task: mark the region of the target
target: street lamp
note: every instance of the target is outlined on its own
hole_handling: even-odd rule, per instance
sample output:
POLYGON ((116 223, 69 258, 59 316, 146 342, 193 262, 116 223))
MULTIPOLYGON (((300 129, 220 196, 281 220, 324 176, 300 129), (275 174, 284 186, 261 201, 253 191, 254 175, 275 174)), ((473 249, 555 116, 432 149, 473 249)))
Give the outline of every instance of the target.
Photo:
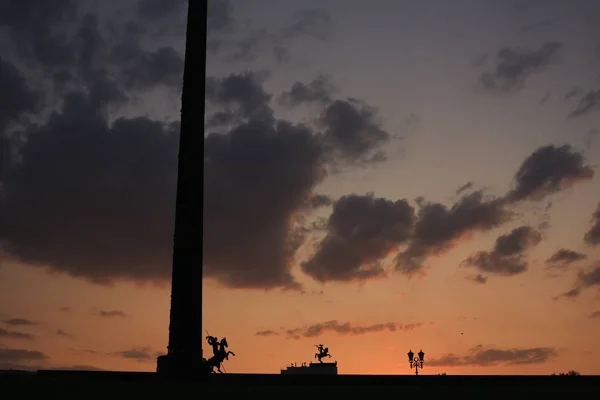
POLYGON ((407 353, 411 369, 414 368, 415 370, 415 374, 418 375, 418 372, 419 368, 423 369, 424 358, 425 354, 421 349, 416 358, 414 354, 410 349, 408 353, 407 353))

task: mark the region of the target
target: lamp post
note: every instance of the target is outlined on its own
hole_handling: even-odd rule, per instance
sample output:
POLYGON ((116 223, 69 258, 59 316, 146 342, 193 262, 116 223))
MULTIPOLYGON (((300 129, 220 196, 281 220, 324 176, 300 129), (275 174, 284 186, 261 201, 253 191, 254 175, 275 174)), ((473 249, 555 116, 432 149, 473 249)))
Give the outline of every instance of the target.
POLYGON ((411 369, 414 368, 415 370, 415 374, 418 375, 419 368, 423 369, 424 358, 425 354, 421 349, 419 352, 416 357, 412 350, 408 350, 410 351, 407 353, 411 369))

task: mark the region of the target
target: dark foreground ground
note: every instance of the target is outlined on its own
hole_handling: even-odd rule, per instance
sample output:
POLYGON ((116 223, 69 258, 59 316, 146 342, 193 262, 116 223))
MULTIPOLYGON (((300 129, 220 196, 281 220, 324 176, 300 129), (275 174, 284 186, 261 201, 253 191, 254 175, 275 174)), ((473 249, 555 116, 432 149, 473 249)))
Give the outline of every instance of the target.
POLYGON ((137 398, 161 396, 174 399, 206 396, 255 395, 270 398, 328 398, 336 396, 392 396, 396 398, 422 396, 467 396, 472 395, 499 398, 494 395, 526 398, 535 394, 600 394, 600 376, 429 376, 425 375, 417 376, 340 375, 336 376, 292 376, 249 374, 233 374, 213 375, 204 382, 182 381, 174 382, 161 379, 153 373, 77 371, 40 371, 36 373, 0 373, 0 387, 3 393, 19 394, 22 398, 37 395, 47 398, 101 398, 107 396, 133 396, 137 398))

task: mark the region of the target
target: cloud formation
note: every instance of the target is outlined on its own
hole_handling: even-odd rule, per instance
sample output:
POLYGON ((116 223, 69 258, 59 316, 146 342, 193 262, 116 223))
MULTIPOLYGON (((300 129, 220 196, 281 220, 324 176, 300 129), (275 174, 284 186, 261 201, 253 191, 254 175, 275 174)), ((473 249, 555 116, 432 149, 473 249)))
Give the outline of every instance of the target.
POLYGON ((581 117, 588 114, 600 108, 600 90, 590 90, 578 100, 578 102, 574 110, 570 113, 569 117, 574 118, 581 117))
POLYGON ((316 251, 309 260, 302 264, 302 270, 311 277, 320 282, 333 281, 345 281, 362 280, 379 277, 385 274, 381 260, 402 244, 406 242, 412 233, 415 221, 414 208, 405 200, 391 201, 386 199, 376 198, 372 195, 348 195, 341 198, 334 204, 333 211, 329 217, 327 224, 327 235, 318 245, 316 251))
POLYGON ((34 370, 42 363, 48 360, 48 356, 39 351, 15 348, 11 348, 0 344, 0 369, 14 369, 18 370, 21 369, 34 370))
POLYGON ((123 318, 127 316, 127 315, 124 311, 118 310, 101 310, 98 312, 98 316, 105 318, 115 318, 113 317, 123 318))
POLYGON ((247 121, 251 118, 269 123, 273 121, 273 113, 269 105, 272 95, 266 92, 262 85, 267 77, 266 73, 250 72, 239 74, 231 74, 221 78, 208 77, 206 81, 206 98, 208 106, 219 109, 207 117, 206 124, 208 128, 226 127, 230 128, 234 126, 247 121))
POLYGON ((514 229, 509 233, 498 237, 491 251, 480 251, 468 257, 461 265, 475 267, 483 272, 506 276, 511 276, 523 273, 527 270, 528 264, 526 257, 526 252, 540 243, 542 239, 541 234, 530 226, 521 226, 514 229))
POLYGON ((479 83, 484 90, 494 93, 501 93, 517 91, 524 88, 526 78, 531 75, 542 71, 553 62, 562 46, 560 42, 546 42, 537 49, 513 48, 505 47, 498 51, 497 56, 497 63, 493 71, 485 72, 480 76, 479 83))
POLYGON ((558 250, 551 256, 546 260, 546 264, 548 269, 560 269, 564 270, 570 265, 579 261, 586 260, 588 255, 581 253, 568 249, 563 248, 558 250))
POLYGON ((479 345, 469 350, 466 355, 458 355, 451 353, 446 354, 438 358, 433 358, 426 361, 428 366, 443 366, 447 367, 462 366, 468 366, 472 365, 477 366, 517 365, 538 364, 545 363, 559 356, 555 349, 549 347, 503 349, 487 348, 481 345, 479 345))
POLYGON ((299 288, 291 273, 293 256, 305 237, 294 228, 298 213, 306 211, 307 205, 320 206, 329 204, 331 200, 324 196, 314 196, 313 190, 326 176, 329 166, 337 161, 357 163, 369 161, 364 157, 387 139, 375 119, 376 110, 358 102, 338 101, 327 106, 328 117, 322 119, 323 133, 316 132, 307 126, 273 119, 269 103, 272 97, 263 91, 255 75, 244 74, 211 81, 210 98, 226 107, 235 100, 237 111, 226 111, 243 121, 230 130, 220 134, 210 134, 205 138, 204 227, 204 274, 229 287, 264 288, 299 288), (240 90, 237 86, 252 90, 240 90))
POLYGON ((264 331, 259 331, 255 333, 255 335, 260 336, 275 336, 280 334, 276 331, 270 330, 266 330, 264 331))
POLYGON ((360 164, 385 161, 385 153, 379 150, 382 145, 390 140, 391 135, 381 128, 378 118, 377 109, 355 99, 336 100, 327 106, 321 115, 318 124, 323 130, 323 138, 326 149, 333 157, 338 157, 341 161, 353 164, 360 164))
MULTIPOLYGON (((30 265, 47 267, 96 282, 109 283, 116 279, 164 280, 169 277, 177 157, 178 125, 145 118, 112 118, 113 112, 141 94, 160 87, 180 91, 183 62, 181 55, 169 47, 147 47, 141 36, 145 28, 141 21, 131 21, 127 24, 105 20, 86 11, 79 3, 63 0, 51 4, 32 0, 14 3, 3 11, 0 25, 7 29, 12 43, 22 44, 13 49, 20 63, 26 63, 31 76, 43 71, 44 80, 29 79, 30 85, 45 89, 45 112, 34 119, 22 119, 11 141, 11 152, 17 153, 1 176, 3 190, 0 199, 0 243, 6 256, 30 265)), ((5 97, 23 96, 23 90, 29 90, 29 99, 36 90, 16 83, 20 80, 16 76, 5 97)))
POLYGON ((320 75, 307 84, 300 82, 295 82, 288 91, 284 91, 279 97, 279 102, 284 105, 291 106, 297 106, 303 104, 315 104, 326 105, 332 101, 332 95, 336 92, 336 88, 333 84, 330 76, 324 75, 320 75))
POLYGON ((32 340, 36 337, 35 336, 29 333, 25 333, 16 331, 10 331, 3 328, 0 328, 0 338, 12 339, 21 340, 32 340))
POLYGON ((398 254, 395 261, 397 270, 406 274, 411 274, 423 268, 430 257, 441 255, 454 247, 462 240, 469 239, 475 232, 485 232, 498 227, 512 219, 513 212, 506 208, 502 198, 486 197, 482 191, 476 191, 463 196, 453 205, 449 207, 440 203, 423 202, 417 214, 418 218, 414 231, 407 248, 398 254))
POLYGON ((587 164, 583 155, 575 150, 569 145, 556 146, 551 144, 539 148, 530 154, 524 161, 514 176, 514 187, 507 195, 507 201, 514 202, 527 200, 532 201, 540 201, 553 194, 571 187, 576 183, 592 179, 595 171, 587 164))
POLYGON ((592 265, 585 269, 580 270, 577 277, 574 287, 570 290, 560 295, 554 297, 555 301, 560 298, 565 298, 569 299, 574 300, 581 294, 582 290, 589 288, 596 287, 600 287, 600 263, 596 262, 596 263, 592 265))
POLYGON ((283 330, 282 334, 289 339, 314 338, 330 332, 342 335, 360 335, 387 331, 390 332, 403 332, 421 328, 424 324, 418 323, 404 324, 393 322, 365 325, 358 325, 347 322, 341 322, 337 320, 332 320, 321 323, 318 323, 304 327, 292 328, 283 330))
POLYGON ((584 241, 589 245, 593 246, 597 246, 600 242, 600 202, 597 207, 597 210, 593 213, 592 218, 592 225, 589 230, 585 233, 584 237, 584 241))
POLYGON ((23 318, 10 318, 2 321, 4 324, 12 326, 30 326, 37 325, 37 323, 27 319, 23 318))

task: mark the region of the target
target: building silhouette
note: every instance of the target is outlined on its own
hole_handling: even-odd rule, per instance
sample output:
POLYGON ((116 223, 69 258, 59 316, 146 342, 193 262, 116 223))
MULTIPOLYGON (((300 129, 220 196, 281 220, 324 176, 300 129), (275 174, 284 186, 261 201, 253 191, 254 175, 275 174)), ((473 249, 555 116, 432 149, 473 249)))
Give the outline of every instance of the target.
POLYGON ((336 362, 324 363, 308 363, 310 364, 303 363, 299 366, 292 364, 281 370, 281 375, 338 375, 337 360, 336 362))

